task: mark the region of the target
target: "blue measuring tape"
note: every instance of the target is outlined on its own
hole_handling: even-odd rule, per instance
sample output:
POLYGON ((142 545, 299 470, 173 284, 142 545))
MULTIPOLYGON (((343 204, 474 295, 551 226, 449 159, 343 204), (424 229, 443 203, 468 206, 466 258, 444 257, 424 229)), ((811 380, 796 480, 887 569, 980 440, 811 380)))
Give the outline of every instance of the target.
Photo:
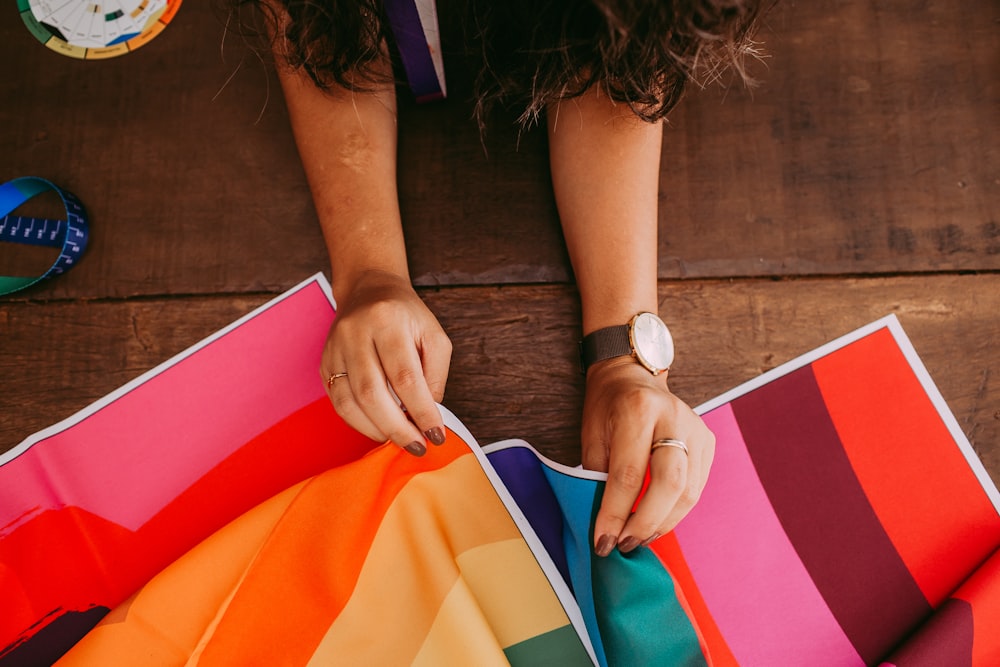
POLYGON ((0 296, 26 288, 47 278, 64 273, 77 263, 85 249, 88 237, 86 213, 80 201, 72 194, 41 178, 35 177, 22 177, 0 184, 0 241, 62 249, 60 255, 43 275, 31 277, 0 276, 0 296), (62 200, 66 213, 66 219, 53 219, 18 216, 12 214, 16 209, 29 200, 45 191, 54 191, 62 200))

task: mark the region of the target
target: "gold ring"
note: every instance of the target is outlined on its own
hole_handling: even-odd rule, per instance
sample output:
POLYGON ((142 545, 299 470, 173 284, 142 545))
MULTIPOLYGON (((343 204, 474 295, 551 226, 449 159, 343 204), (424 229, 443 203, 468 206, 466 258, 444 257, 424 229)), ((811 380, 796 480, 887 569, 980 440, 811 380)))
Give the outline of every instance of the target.
POLYGON ((334 373, 330 375, 326 382, 327 387, 332 387, 335 381, 340 378, 346 377, 349 374, 346 372, 340 372, 338 373, 334 373))
POLYGON ((677 448, 683 451, 685 455, 689 454, 688 448, 685 442, 679 439, 666 438, 660 439, 654 441, 651 446, 651 452, 661 447, 672 447, 677 448))

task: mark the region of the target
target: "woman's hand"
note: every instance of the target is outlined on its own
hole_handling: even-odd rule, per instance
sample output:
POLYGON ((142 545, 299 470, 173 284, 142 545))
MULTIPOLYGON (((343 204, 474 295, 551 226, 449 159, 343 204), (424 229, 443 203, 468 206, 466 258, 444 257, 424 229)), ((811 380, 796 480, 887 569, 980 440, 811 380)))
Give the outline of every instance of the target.
POLYGON ((338 313, 329 333, 323 355, 320 371, 336 411, 352 427, 374 440, 389 440, 418 457, 426 452, 425 440, 437 445, 444 443, 443 419, 435 403, 442 401, 451 358, 451 342, 434 316, 415 292, 406 278, 385 271, 367 271, 355 281, 346 299, 338 305, 338 313))
POLYGON ((620 551, 626 553, 672 530, 696 503, 706 483, 715 450, 715 437, 696 413, 668 389, 666 375, 654 376, 629 357, 620 357, 595 364, 588 370, 582 429, 582 459, 585 468, 608 472, 608 480, 595 524, 595 554, 606 557, 617 544, 620 551), (686 444, 687 453, 675 446, 651 447, 659 439, 679 440, 686 444), (650 483, 640 503, 635 505, 649 469, 650 483))

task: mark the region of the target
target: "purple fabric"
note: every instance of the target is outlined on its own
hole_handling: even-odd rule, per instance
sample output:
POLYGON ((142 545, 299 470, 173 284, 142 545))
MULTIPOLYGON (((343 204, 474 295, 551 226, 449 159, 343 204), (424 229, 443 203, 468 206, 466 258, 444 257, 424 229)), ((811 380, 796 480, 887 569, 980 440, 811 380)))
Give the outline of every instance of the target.
POLYGON ((428 44, 414 0, 385 0, 384 6, 404 67, 410 87, 419 102, 443 98, 444 94, 436 73, 428 44))

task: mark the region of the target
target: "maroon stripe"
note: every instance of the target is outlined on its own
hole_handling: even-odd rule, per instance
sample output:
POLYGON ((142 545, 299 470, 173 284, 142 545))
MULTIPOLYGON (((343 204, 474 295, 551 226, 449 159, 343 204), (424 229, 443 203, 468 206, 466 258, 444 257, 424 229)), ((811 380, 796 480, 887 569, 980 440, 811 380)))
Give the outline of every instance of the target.
POLYGON ((779 520, 826 603, 861 657, 869 664, 877 663, 932 610, 884 531, 851 466, 827 410, 811 368, 806 366, 733 401, 733 410, 759 476, 779 520))
POLYGON ((887 662, 897 667, 972 667, 973 657, 974 622, 972 605, 964 600, 950 598, 944 602, 925 624, 897 650, 892 655, 887 662))

